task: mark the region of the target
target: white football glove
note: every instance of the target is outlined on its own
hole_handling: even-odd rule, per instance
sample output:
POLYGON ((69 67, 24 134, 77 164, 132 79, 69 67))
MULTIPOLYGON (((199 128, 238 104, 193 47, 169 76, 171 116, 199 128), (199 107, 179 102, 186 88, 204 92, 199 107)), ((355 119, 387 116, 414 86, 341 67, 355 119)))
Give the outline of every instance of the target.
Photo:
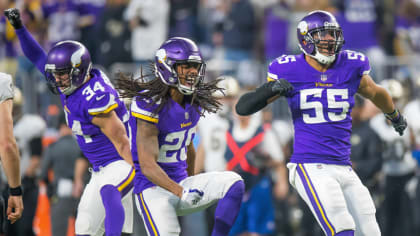
POLYGON ((204 192, 198 189, 194 189, 184 188, 181 200, 182 203, 188 205, 193 206, 197 204, 202 198, 204 196, 204 192))

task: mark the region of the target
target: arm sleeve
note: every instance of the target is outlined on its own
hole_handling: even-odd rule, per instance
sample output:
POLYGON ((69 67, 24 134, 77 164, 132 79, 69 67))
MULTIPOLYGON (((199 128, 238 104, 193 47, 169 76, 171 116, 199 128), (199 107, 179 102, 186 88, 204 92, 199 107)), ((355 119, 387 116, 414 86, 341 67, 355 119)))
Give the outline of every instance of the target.
POLYGON ((27 30, 24 26, 20 29, 16 29, 16 33, 19 39, 22 50, 24 54, 38 69, 42 74, 44 74, 45 66, 47 59, 47 55, 45 52, 38 43, 27 30))
POLYGON ((271 81, 264 83, 264 84, 253 91, 245 94, 241 96, 235 107, 237 113, 240 115, 244 116, 253 114, 262 109, 267 105, 267 100, 272 97, 276 95, 276 93, 271 90, 271 85, 276 82, 271 81))

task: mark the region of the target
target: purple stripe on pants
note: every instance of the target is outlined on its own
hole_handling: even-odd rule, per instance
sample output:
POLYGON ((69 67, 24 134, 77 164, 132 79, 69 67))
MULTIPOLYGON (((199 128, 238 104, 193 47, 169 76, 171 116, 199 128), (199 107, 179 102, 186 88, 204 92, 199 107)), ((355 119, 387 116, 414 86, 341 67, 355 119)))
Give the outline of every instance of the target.
POLYGON ((297 171, 304 187, 308 197, 309 197, 312 206, 316 213, 316 215, 324 230, 327 234, 329 236, 335 235, 335 230, 328 218, 320 200, 318 196, 315 188, 308 174, 308 173, 304 167, 303 164, 298 164, 297 171), (311 188, 313 190, 313 194, 311 190, 311 188), (325 216, 325 220, 323 216, 323 214, 325 216), (319 204, 316 203, 318 202, 319 204))
POLYGON ((144 200, 142 193, 141 193, 137 195, 137 197, 139 202, 143 217, 143 220, 150 235, 154 236, 158 236, 160 235, 157 228, 155 223, 153 219, 150 211, 145 201, 144 200))

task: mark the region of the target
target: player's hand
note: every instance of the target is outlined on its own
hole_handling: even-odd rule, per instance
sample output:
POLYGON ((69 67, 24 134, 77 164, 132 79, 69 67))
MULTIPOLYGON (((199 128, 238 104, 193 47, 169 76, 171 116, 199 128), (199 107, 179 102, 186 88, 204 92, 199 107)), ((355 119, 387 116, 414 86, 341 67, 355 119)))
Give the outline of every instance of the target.
POLYGON ((7 217, 11 222, 11 224, 15 223, 19 218, 21 218, 24 206, 23 208, 23 205, 22 196, 9 196, 8 202, 7 213, 7 217))
POLYGON ((271 87, 272 92, 273 92, 280 95, 280 96, 284 96, 289 92, 293 90, 294 88, 287 80, 283 79, 278 79, 280 80, 275 80, 271 87))
POLYGON ((23 25, 20 17, 20 13, 18 9, 16 8, 9 8, 4 11, 4 15, 6 16, 10 23, 15 29, 19 29, 23 27, 23 25))
POLYGON ((184 188, 181 199, 181 202, 187 205, 192 206, 196 205, 202 198, 204 196, 204 192, 198 189, 192 189, 194 188, 188 189, 190 188, 184 188))
POLYGON ((386 118, 391 121, 392 124, 396 132, 398 132, 400 136, 402 136, 404 132, 404 131, 407 127, 407 123, 406 119, 402 116, 398 110, 396 110, 390 114, 385 114, 386 118))

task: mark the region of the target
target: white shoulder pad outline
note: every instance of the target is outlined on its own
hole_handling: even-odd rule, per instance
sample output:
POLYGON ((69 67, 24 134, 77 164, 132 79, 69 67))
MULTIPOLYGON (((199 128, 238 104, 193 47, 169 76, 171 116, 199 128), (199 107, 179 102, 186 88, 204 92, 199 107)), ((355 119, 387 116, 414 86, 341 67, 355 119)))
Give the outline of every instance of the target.
MULTIPOLYGON (((91 115, 105 114, 108 113, 118 107, 118 103, 115 101, 115 97, 113 94, 109 94, 110 96, 108 103, 104 106, 97 108, 88 109, 88 113, 91 115)), ((100 96, 95 96, 95 98, 93 99, 99 98, 103 96, 105 96, 105 94, 104 94, 100 96)))
POLYGON ((132 103, 131 104, 131 115, 137 118, 154 123, 158 123, 159 119, 159 114, 153 114, 152 112, 145 110, 141 108, 137 105, 136 99, 133 99, 132 103))

